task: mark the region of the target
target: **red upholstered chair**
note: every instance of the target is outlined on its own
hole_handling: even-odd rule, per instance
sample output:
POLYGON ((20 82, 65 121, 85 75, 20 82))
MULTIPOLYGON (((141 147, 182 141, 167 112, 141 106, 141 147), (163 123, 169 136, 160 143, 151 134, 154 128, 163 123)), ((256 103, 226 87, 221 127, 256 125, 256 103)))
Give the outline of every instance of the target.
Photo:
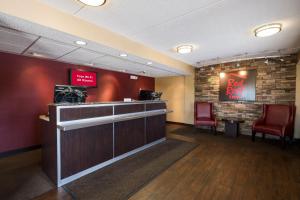
POLYGON ((262 117, 253 123, 252 130, 252 141, 255 141, 255 136, 257 132, 262 133, 264 139, 265 135, 265 134, 269 134, 277 136, 279 136, 282 140, 283 148, 285 145, 285 139, 286 137, 290 137, 290 139, 293 139, 294 126, 295 110, 296 109, 294 105, 278 105, 274 104, 272 105, 263 105, 263 113, 262 117))
POLYGON ((194 123, 195 127, 203 126, 207 126, 211 127, 214 131, 215 135, 216 133, 217 121, 214 115, 213 114, 213 105, 212 103, 204 102, 195 102, 195 109, 194 113, 195 113, 194 119, 194 123))

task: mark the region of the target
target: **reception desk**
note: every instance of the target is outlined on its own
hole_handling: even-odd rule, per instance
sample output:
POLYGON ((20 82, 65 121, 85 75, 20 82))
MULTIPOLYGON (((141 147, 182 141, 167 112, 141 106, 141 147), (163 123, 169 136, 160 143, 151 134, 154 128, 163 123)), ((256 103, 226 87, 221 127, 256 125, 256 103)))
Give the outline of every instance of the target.
POLYGON ((45 116, 40 116, 41 129, 42 133, 42 167, 45 172, 55 184, 59 187, 112 163, 159 143, 165 140, 166 103, 162 101, 139 101, 135 102, 112 102, 106 103, 76 104, 57 104, 49 105, 49 117, 45 116))

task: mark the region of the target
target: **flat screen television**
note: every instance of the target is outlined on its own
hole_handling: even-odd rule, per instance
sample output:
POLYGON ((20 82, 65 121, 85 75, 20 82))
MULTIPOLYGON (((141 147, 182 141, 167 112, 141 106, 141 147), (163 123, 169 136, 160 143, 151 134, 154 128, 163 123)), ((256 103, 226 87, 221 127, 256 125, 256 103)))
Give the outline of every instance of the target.
POLYGON ((69 73, 69 79, 70 85, 75 86, 92 87, 97 87, 97 72, 88 71, 84 71, 75 69, 71 69, 69 73))
POLYGON ((219 99, 221 101, 255 101, 256 99, 256 77, 257 73, 256 70, 249 70, 245 71, 240 71, 226 72, 228 73, 221 72, 220 75, 220 80, 219 99))
POLYGON ((86 87, 75 86, 65 85, 56 85, 54 89, 54 103, 84 103, 86 99, 87 95, 87 91, 86 87))

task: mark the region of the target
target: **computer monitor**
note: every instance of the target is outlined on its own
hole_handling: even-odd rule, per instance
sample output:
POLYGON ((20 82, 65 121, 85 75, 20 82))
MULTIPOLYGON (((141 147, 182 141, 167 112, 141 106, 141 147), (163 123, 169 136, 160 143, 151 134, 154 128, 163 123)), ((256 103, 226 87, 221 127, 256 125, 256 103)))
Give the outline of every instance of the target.
POLYGON ((153 91, 151 90, 140 90, 139 96, 139 100, 153 100, 153 96, 152 95, 153 91))
POLYGON ((65 85, 56 85, 54 89, 54 103, 84 103, 86 100, 87 95, 87 91, 86 87, 75 86, 65 85))

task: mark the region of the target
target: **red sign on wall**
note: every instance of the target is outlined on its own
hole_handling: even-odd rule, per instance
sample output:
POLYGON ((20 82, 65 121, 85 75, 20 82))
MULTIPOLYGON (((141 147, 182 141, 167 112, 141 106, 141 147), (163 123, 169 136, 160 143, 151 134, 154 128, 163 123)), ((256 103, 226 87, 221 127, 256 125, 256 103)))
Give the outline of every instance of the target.
POLYGON ((94 87, 97 87, 97 73, 95 72, 84 71, 76 70, 71 70, 70 73, 70 84, 74 86, 94 87))
POLYGON ((220 83, 219 100, 222 101, 255 101, 256 97, 255 91, 256 89, 256 70, 250 70, 246 71, 237 71, 226 73, 220 73, 220 83))

